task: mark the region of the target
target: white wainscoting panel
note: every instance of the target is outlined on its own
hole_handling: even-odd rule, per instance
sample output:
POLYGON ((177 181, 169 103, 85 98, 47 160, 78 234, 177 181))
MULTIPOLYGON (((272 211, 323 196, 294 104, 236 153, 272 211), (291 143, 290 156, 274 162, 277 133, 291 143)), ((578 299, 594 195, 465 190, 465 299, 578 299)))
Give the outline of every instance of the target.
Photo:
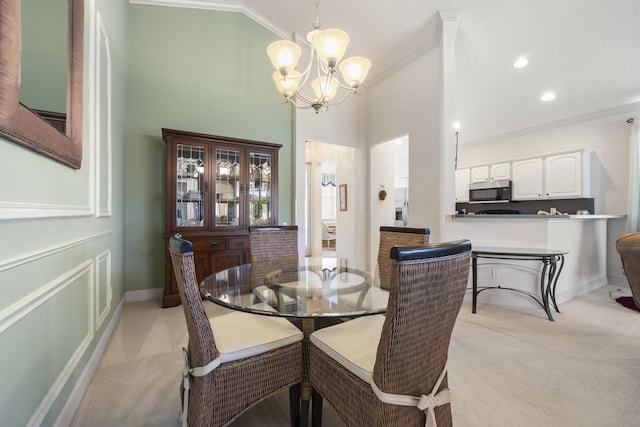
POLYGON ((111 272, 111 251, 107 250, 96 257, 96 266, 95 270, 96 274, 95 285, 95 331, 99 330, 110 312, 112 297, 111 272))

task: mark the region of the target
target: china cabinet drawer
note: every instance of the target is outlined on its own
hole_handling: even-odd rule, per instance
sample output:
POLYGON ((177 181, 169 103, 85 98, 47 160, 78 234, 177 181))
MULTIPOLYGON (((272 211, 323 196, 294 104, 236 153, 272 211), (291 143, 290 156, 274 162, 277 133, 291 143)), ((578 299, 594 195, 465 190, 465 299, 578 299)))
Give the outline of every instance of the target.
POLYGON ((228 249, 231 250, 244 249, 248 249, 249 247, 249 239, 247 238, 230 238, 228 242, 228 249))
POLYGON ((192 242, 194 247, 194 251, 202 251, 223 250, 227 250, 227 239, 221 238, 212 238, 210 239, 196 240, 192 242))

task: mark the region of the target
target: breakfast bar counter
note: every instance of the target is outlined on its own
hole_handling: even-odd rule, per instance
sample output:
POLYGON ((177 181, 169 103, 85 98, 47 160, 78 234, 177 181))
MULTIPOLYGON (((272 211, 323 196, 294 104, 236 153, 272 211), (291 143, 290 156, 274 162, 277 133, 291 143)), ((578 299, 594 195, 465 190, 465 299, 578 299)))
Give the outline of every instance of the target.
MULTIPOLYGON (((622 220, 626 215, 564 215, 482 214, 472 215, 451 215, 445 225, 445 240, 470 239, 473 248, 482 247, 494 247, 540 249, 555 249, 560 248, 568 252, 565 259, 563 272, 557 283, 555 295, 558 305, 607 284, 607 249, 609 245, 607 233, 607 222, 611 220, 622 220)), ((489 286, 498 287, 513 284, 524 291, 523 296, 516 293, 488 293, 482 296, 482 304, 490 304, 523 307, 531 307, 531 302, 525 294, 539 292, 541 270, 540 263, 523 260, 507 262, 498 259, 478 267, 477 280, 489 286)))
POLYGON ((565 219, 582 220, 616 219, 625 217, 625 215, 613 214, 598 214, 578 215, 574 214, 552 215, 526 214, 458 214, 453 216, 454 221, 465 220, 477 220, 498 219, 503 220, 507 219, 526 220, 561 220, 565 219))

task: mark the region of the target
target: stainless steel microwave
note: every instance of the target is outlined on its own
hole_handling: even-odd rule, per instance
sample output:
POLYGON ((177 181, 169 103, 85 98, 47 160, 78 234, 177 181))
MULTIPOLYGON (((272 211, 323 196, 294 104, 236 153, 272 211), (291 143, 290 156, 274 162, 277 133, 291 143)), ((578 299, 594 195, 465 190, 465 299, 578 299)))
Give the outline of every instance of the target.
POLYGON ((489 181, 477 183, 471 183, 469 186, 469 203, 505 203, 511 200, 511 180, 495 180, 493 181, 489 181))

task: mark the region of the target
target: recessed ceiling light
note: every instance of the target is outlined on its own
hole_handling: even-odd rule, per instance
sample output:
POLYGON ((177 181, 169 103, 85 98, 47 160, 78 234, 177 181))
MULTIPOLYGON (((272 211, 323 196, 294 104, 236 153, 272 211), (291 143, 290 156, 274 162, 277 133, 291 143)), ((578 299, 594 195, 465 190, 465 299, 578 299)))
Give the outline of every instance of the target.
POLYGON ((551 92, 545 92, 541 97, 540 99, 545 102, 548 102, 554 100, 556 97, 555 93, 551 92))
POLYGON ((513 63, 513 67, 516 68, 521 68, 525 67, 528 63, 528 59, 526 57, 522 56, 521 56, 516 59, 517 60, 513 63))

